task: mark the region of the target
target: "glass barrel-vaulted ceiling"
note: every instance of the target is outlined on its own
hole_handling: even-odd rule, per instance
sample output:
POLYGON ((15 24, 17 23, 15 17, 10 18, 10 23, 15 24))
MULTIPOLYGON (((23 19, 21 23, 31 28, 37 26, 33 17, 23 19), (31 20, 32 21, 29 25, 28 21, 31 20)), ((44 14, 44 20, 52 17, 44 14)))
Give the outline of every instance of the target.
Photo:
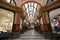
POLYGON ((36 14, 37 7, 37 3, 36 3, 31 2, 27 3, 24 5, 27 13, 28 17, 34 17, 35 12, 36 14))

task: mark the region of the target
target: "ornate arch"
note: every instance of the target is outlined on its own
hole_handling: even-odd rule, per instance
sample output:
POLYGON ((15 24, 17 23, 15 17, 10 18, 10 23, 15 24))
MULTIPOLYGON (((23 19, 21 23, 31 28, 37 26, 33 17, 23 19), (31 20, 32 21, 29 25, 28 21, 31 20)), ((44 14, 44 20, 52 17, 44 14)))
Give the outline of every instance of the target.
POLYGON ((23 3, 22 3, 20 7, 21 7, 25 4, 31 2, 36 3, 41 6, 42 5, 38 2, 34 1, 27 1, 23 3))

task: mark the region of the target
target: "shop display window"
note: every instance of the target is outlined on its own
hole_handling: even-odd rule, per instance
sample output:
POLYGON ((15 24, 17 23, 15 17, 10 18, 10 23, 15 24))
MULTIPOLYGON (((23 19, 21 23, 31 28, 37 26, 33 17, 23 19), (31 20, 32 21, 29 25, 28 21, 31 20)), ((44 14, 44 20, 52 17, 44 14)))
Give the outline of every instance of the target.
POLYGON ((50 20, 52 31, 54 33, 60 34, 60 8, 53 10, 49 12, 50 20))
POLYGON ((5 32, 12 32, 13 22, 14 16, 14 12, 4 9, 0 8, 0 31, 5 32))

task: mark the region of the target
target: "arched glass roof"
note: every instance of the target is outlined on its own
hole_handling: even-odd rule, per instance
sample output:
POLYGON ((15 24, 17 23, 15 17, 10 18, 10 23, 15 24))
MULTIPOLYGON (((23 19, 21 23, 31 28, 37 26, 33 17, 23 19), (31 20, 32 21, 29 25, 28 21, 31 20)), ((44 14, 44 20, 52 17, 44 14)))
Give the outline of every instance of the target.
POLYGON ((35 12, 36 14, 37 7, 37 3, 30 2, 28 3, 27 3, 24 5, 27 13, 28 15, 28 17, 34 17, 35 12))

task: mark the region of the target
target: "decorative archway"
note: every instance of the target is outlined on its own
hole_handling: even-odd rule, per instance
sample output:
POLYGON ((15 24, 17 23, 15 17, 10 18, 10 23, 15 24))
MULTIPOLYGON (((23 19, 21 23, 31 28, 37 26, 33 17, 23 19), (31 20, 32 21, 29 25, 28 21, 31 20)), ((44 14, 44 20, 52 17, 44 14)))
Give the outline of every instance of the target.
POLYGON ((27 1, 23 3, 22 3, 20 7, 21 7, 25 4, 31 2, 36 3, 41 6, 42 5, 38 2, 34 1, 27 1))
MULTIPOLYGON (((21 3, 21 7, 22 9, 24 5, 28 3, 36 3, 40 8, 36 7, 39 9, 41 8, 41 5, 39 2, 33 1, 28 1, 24 2, 22 5, 21 3)), ((36 12, 38 13, 33 16, 35 16, 40 13, 36 12)), ((24 12, 23 14, 25 14, 24 12)), ((28 20, 29 20, 29 19, 28 18, 28 20)))

